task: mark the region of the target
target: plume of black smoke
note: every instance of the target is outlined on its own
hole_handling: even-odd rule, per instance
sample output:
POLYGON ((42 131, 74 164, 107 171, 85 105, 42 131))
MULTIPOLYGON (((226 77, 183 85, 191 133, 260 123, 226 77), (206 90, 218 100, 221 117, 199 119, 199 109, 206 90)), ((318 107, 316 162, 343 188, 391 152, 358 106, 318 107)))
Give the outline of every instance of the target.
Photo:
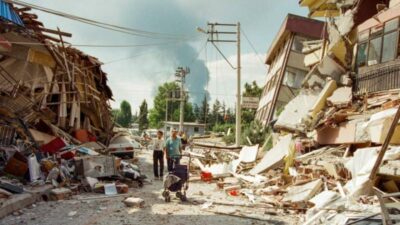
POLYGON ((197 50, 190 45, 185 43, 186 44, 181 44, 170 49, 164 50, 168 52, 174 61, 173 63, 176 65, 190 68, 190 73, 186 78, 186 86, 189 92, 190 99, 193 103, 200 104, 206 95, 209 100, 209 93, 207 89, 209 78, 209 71, 205 63, 205 61, 197 58, 198 54, 197 50))

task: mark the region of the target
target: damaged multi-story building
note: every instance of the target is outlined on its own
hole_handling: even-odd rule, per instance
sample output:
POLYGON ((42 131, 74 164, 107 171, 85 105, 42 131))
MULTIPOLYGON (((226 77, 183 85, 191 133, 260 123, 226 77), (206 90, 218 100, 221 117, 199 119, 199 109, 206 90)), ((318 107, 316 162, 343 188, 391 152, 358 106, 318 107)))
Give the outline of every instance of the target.
POLYGON ((295 15, 289 14, 285 19, 279 31, 267 53, 266 63, 269 67, 259 106, 257 111, 256 118, 264 124, 268 124, 276 115, 276 112, 281 110, 285 105, 297 95, 303 81, 310 68, 304 64, 305 54, 302 52, 303 48, 303 42, 322 39, 324 35, 324 22, 295 15))
POLYGON ((360 95, 373 94, 378 92, 382 92, 390 90, 398 90, 400 87, 400 44, 399 32, 400 28, 399 24, 400 12, 400 1, 392 1, 387 9, 384 9, 376 15, 356 27, 357 37, 356 54, 354 66, 355 72, 354 83, 354 92, 360 95))

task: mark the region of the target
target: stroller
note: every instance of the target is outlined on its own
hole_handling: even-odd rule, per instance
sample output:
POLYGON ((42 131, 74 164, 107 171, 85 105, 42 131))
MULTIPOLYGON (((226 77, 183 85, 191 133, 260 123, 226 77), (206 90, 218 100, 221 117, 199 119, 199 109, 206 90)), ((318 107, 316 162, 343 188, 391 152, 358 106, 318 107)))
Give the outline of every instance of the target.
POLYGON ((189 184, 189 171, 191 158, 189 154, 189 161, 188 165, 176 165, 173 171, 168 173, 164 178, 164 192, 163 190, 162 195, 164 198, 165 202, 170 202, 171 200, 170 192, 174 192, 176 193, 176 197, 180 199, 182 201, 187 201, 186 192, 188 190, 189 184))

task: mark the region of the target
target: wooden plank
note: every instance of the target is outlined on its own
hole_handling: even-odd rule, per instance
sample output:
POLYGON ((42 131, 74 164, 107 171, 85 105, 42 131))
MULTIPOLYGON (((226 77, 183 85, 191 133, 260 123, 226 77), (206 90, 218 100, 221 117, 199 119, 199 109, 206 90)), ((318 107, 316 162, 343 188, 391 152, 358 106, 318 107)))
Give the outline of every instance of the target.
POLYGON ((65 32, 61 31, 54 30, 42 27, 36 27, 35 29, 39 30, 43 32, 59 35, 67 37, 72 37, 72 34, 70 33, 65 32))
POLYGON ((32 8, 28 7, 23 7, 21 8, 14 8, 14 10, 18 13, 19 12, 23 12, 32 10, 32 8))

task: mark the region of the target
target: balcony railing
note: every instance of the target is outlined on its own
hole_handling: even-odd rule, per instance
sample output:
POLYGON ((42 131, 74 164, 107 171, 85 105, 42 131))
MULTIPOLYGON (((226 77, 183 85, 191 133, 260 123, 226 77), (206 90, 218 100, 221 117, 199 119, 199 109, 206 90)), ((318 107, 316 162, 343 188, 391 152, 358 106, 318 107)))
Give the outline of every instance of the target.
POLYGON ((370 93, 385 91, 387 90, 400 89, 400 59, 396 59, 398 60, 382 64, 373 65, 368 67, 360 68, 359 73, 355 76, 354 83, 354 92, 359 95, 370 93))

